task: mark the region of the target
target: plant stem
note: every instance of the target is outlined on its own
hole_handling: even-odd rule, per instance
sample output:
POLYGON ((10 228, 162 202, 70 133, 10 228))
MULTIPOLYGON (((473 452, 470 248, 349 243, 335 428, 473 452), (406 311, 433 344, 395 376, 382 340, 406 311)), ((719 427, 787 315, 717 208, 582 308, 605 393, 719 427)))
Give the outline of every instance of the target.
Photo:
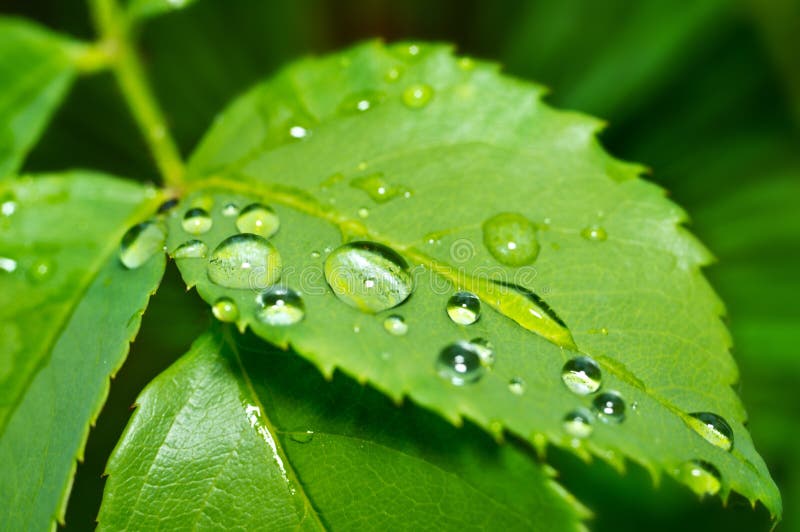
POLYGON ((166 186, 180 188, 183 182, 184 166, 176 145, 169 132, 162 112, 147 81, 143 67, 133 47, 128 19, 115 0, 90 0, 90 6, 94 22, 101 39, 100 45, 105 48, 110 58, 110 64, 125 99, 151 151, 166 186))

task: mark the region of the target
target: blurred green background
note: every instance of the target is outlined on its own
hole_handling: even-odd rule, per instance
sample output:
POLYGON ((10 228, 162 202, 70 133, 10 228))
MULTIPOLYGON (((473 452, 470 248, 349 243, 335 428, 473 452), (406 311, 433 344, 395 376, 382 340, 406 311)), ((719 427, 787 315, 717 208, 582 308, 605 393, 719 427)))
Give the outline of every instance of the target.
MULTIPOLYGON (((691 227, 720 260, 705 271, 725 301, 742 377, 738 388, 750 415, 750 430, 784 496, 785 519, 778 530, 800 530, 800 303, 800 5, 800 0, 635 0, 445 1, 199 0, 192 8, 151 21, 140 34, 144 58, 182 151, 187 155, 220 109, 252 83, 301 55, 330 51, 367 38, 399 39, 416 38, 453 42, 462 53, 503 63, 508 73, 550 86, 552 104, 593 114, 610 122, 601 139, 613 154, 650 165, 653 176, 692 217, 691 227)), ((208 314, 192 292, 188 297, 174 269, 170 269, 126 364, 113 385, 110 399, 91 435, 84 464, 80 465, 67 515, 67 529, 92 529, 102 493, 104 464, 126 422, 137 393, 154 376, 177 358, 208 321, 208 314)), ((552 450, 549 457, 567 487, 597 513, 590 527, 597 530, 770 530, 767 512, 733 496, 725 509, 717 499, 702 501, 668 480, 655 488, 645 472, 633 466, 624 478, 598 464, 590 468, 567 455, 552 450)), ((80 167, 96 168, 145 181, 157 181, 155 168, 108 74, 82 79, 25 166, 30 172, 80 167)), ((55 29, 89 39, 93 36, 83 0, 2 0, 2 11, 31 17, 55 29)))

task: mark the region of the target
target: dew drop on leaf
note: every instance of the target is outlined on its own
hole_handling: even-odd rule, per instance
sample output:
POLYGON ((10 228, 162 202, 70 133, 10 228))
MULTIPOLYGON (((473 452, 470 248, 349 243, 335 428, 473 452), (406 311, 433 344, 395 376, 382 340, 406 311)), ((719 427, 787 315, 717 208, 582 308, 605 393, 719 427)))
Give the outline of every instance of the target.
POLYGON ((373 108, 382 102, 385 98, 385 94, 379 91, 364 91, 355 93, 345 98, 341 103, 339 107, 340 111, 347 113, 358 113, 367 111, 373 108))
POLYGON ((8 273, 13 273, 17 268, 17 261, 11 258, 5 257, 0 257, 0 270, 4 271, 8 273))
POLYGON ((179 201, 177 198, 172 198, 163 202, 158 208, 157 213, 162 214, 166 213, 173 209, 174 207, 178 205, 179 201))
POLYGON ((385 179, 382 174, 377 173, 371 175, 354 178, 350 181, 350 185, 354 188, 360 189, 368 194, 370 198, 379 203, 383 203, 392 199, 400 193, 400 190, 385 179))
POLYGON ((465 72, 472 71, 475 67, 475 62, 472 58, 468 57, 462 57, 458 59, 457 64, 460 69, 465 72))
POLYGON ((31 280, 35 282, 43 282, 52 277, 55 269, 55 265, 52 260, 44 258, 35 260, 28 271, 28 275, 31 280))
POLYGON ((273 209, 263 204, 255 203, 243 208, 237 217, 236 224, 237 229, 242 233, 248 233, 257 235, 268 238, 278 231, 280 224, 279 218, 273 209))
POLYGON ((239 214, 239 210, 238 206, 234 203, 228 203, 223 206, 222 211, 221 210, 223 216, 227 217, 231 217, 235 216, 239 214))
POLYGON ((578 408, 567 413, 563 420, 563 430, 569 435, 576 438, 586 438, 590 436, 593 430, 592 420, 593 416, 591 412, 583 408, 578 408))
POLYGON ((678 479, 691 488, 697 495, 716 495, 719 491, 721 487, 721 476, 718 469, 710 463, 700 460, 692 460, 682 464, 676 471, 676 475, 678 479))
POLYGON ((181 223, 183 230, 191 234, 198 235, 208 232, 211 228, 213 224, 213 220, 207 211, 201 208, 192 208, 185 213, 181 223))
POLYGON ((494 365, 495 359, 495 353, 493 344, 484 338, 474 338, 469 342, 479 355, 481 362, 485 367, 490 368, 494 365))
POLYGON ((300 295, 293 289, 281 286, 273 286, 257 296, 257 301, 259 308, 256 312, 256 316, 259 321, 268 325, 277 326, 285 326, 292 325, 302 320, 305 314, 305 305, 300 295))
POLYGON ((119 253, 120 260, 125 267, 129 269, 135 269, 147 262, 150 258, 163 249, 166 237, 166 231, 162 225, 154 221, 145 221, 130 228, 122 238, 119 253))
POLYGON ((460 325, 470 325, 474 323, 479 319, 481 307, 480 299, 475 294, 465 291, 459 291, 448 299, 446 310, 448 315, 453 322, 460 325))
POLYGON ((206 258, 208 251, 208 247, 202 240, 192 239, 180 244, 176 249, 171 252, 171 256, 176 259, 189 258, 206 258))
POLYGON ((398 315, 391 315, 385 319, 383 324, 386 331, 393 335, 397 336, 401 336, 406 334, 408 330, 408 326, 403 317, 398 315))
POLYGON ((710 443, 725 450, 730 451, 733 446, 733 432, 729 424, 721 417, 713 413, 707 412, 690 413, 689 425, 699 434, 710 443))
POLYGON ((384 77, 385 81, 390 82, 388 83, 393 83, 397 81, 402 77, 404 73, 404 69, 399 66, 393 66, 385 73, 384 77))
POLYGON ((524 380, 520 377, 513 377, 509 382, 508 387, 511 392, 516 395, 523 395, 525 391, 526 385, 524 380))
POLYGON ((425 84, 414 84, 405 89, 402 95, 402 100, 406 107, 413 109, 420 109, 426 106, 430 101, 433 96, 434 92, 433 88, 429 85, 425 84))
POLYGON ((236 234, 222 241, 212 253, 208 261, 208 277, 213 283, 227 288, 248 289, 261 289, 272 285, 280 279, 282 264, 281 258, 276 248, 267 240, 257 235, 251 234, 236 234))
POLYGON ((536 234, 536 229, 532 222, 520 214, 516 213, 501 213, 487 220, 483 225, 483 238, 484 244, 492 256, 499 262, 508 266, 517 267, 532 263, 537 258, 539 251, 539 245, 536 234))
POLYGON ((289 134, 291 138, 298 139, 302 139, 310 135, 310 131, 305 128, 301 126, 294 126, 289 129, 289 134))
POLYGON ((217 319, 223 322, 233 322, 237 320, 239 316, 238 308, 235 302, 231 299, 226 297, 222 297, 215 302, 212 306, 212 313, 217 319))
POLYGON ((457 386, 475 382, 481 378, 485 372, 485 368, 481 361, 481 357, 475 345, 470 342, 460 341, 449 345, 442 350, 437 358, 436 367, 439 376, 457 386))
POLYGON ((581 236, 586 239, 592 241, 605 241, 607 238, 607 234, 605 230, 601 227, 595 225, 584 228, 581 232, 581 236))
POLYGON ((569 390, 578 395, 587 395, 595 392, 601 387, 602 376, 600 368, 594 360, 586 356, 578 356, 567 361, 563 367, 561 376, 562 380, 569 390))
POLYGON ((615 392, 606 392, 596 397, 592 403, 600 419, 605 422, 616 423, 622 422, 625 418, 625 403, 621 396, 615 392))
POLYGON ((369 216, 369 210, 365 207, 363 207, 358 209, 357 213, 360 218, 365 219, 369 216))
POLYGON ((336 249, 327 257, 324 268, 326 280, 334 293, 341 301, 364 312, 375 313, 395 307, 407 299, 413 291, 412 281, 406 261, 392 249, 374 242, 363 241, 346 244, 336 249))
POLYGON ((314 432, 309 430, 303 431, 290 432, 289 435, 292 441, 303 444, 308 443, 312 441, 314 436, 314 432))

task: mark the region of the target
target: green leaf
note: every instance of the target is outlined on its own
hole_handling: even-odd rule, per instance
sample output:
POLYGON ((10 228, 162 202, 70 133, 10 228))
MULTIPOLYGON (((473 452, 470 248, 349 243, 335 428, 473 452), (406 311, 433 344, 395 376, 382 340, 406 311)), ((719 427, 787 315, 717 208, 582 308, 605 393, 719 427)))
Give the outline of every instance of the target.
POLYGON ((165 261, 161 255, 136 270, 126 270, 117 259, 120 237, 130 225, 153 212, 158 198, 142 186, 96 174, 78 172, 10 181, 0 187, 4 215, 0 219, 0 265, 0 383, 0 461, 11 465, 0 478, 0 522, 11 529, 46 529, 62 518, 77 459, 81 459, 90 424, 95 420, 108 393, 109 379, 123 362, 147 302, 163 274, 165 261))
POLYGON ((152 17, 179 10, 189 6, 197 0, 130 0, 127 10, 128 14, 131 19, 142 19, 152 17))
POLYGON ((460 431, 413 407, 397 408, 379 394, 341 377, 328 384, 298 359, 252 342, 240 353, 231 336, 212 333, 202 336, 182 359, 148 385, 137 401, 138 408, 108 464, 109 477, 98 521, 101 529, 197 528, 288 529, 476 529, 490 525, 510 529, 577 530, 586 511, 549 478, 547 471, 510 446, 500 447, 472 426, 460 431))
MULTIPOLYGON (((225 261, 190 258, 177 259, 184 278, 210 304, 225 296, 238 306, 238 323, 277 345, 291 346, 329 375, 336 367, 398 399, 406 396, 457 423, 463 416, 496 433, 506 428, 541 447, 548 440, 585 456, 596 454, 621 469, 625 456, 643 465, 657 478, 662 470, 680 479, 682 464, 694 459, 711 463, 721 472, 723 497, 733 488, 780 515, 780 496, 748 435, 745 412, 732 386, 738 379, 727 332, 719 318, 724 308, 698 270, 711 257, 680 225, 687 217, 654 186, 637 178, 640 167, 611 159, 594 139, 600 122, 582 115, 557 111, 540 102, 540 88, 498 75, 494 66, 453 57, 446 47, 426 44, 385 47, 374 42, 328 58, 304 60, 247 93, 222 114, 189 162, 194 191, 171 217, 168 249, 174 252, 185 240, 200 239, 210 252, 236 231, 235 216, 225 216, 226 206, 262 201, 274 209, 281 226, 270 242, 278 252, 233 283, 217 278, 215 282, 252 289, 227 288, 210 280, 208 266, 226 266, 225 261), (343 303, 327 286, 323 266, 332 250, 351 240, 378 242, 409 262, 414 294, 399 307, 370 314, 343 303), (563 430, 566 413, 592 405, 592 398, 571 394, 560 378, 565 362, 579 352, 593 357, 602 368, 604 390, 619 391, 627 405, 626 421, 618 425, 595 420, 593 435, 581 443, 563 430), (438 376, 437 360, 445 347, 478 338, 491 342, 497 363, 477 382, 457 387, 438 376), (256 292, 275 280, 282 263, 281 284, 300 292, 305 308, 304 320, 291 326, 271 326, 259 319, 256 292), (505 226, 513 234, 538 241, 521 247, 539 254, 531 264, 505 259, 497 245, 507 233, 486 234, 482 227, 503 212, 522 222, 505 226), (735 443, 731 453, 711 444, 692 429, 694 412, 712 412, 724 418, 733 429, 735 443), (448 298, 460 288, 477 293, 484 303, 480 321, 468 326, 454 324, 445 311, 448 298), (213 226, 204 234, 186 234, 181 218, 189 207, 209 208, 213 226), (404 317, 408 332, 398 337, 386 331, 385 320, 394 313, 404 317), (509 282, 533 293, 510 289, 509 282)), ((387 291, 390 300, 403 292, 401 283, 387 291)), ((375 285, 350 285, 351 292, 375 285)))
POLYGON ((67 37, 54 33, 26 20, 0 17, 0 179, 10 176, 20 168, 25 156, 42 133, 48 120, 64 97, 75 77, 82 46, 67 37))

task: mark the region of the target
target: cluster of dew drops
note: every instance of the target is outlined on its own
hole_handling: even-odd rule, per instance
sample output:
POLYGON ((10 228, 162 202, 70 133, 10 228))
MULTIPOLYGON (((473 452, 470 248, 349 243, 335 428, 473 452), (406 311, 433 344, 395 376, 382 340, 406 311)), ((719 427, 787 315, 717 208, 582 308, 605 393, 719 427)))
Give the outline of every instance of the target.
MULTIPOLYGON (((191 207, 184 213, 181 226, 190 237, 170 254, 177 259, 207 259, 208 280, 224 288, 247 289, 256 284, 269 287, 256 295, 256 319, 267 325, 281 327, 297 324, 305 318, 305 307, 302 296, 294 289, 280 285, 281 257, 269 238, 279 230, 280 220, 273 209, 258 202, 241 208, 231 203, 222 206, 222 217, 236 217, 235 225, 239 233, 225 239, 209 254, 206 243, 194 237, 210 231, 214 219, 204 207, 191 207)), ((363 241, 347 243, 330 252, 325 260, 325 278, 332 291, 342 302, 366 313, 374 314, 400 306, 412 294, 413 286, 407 263, 397 252, 381 243, 363 241)), ((577 442, 592 435, 596 419, 608 424, 620 424, 626 419, 626 402, 618 391, 602 391, 602 370, 592 357, 581 354, 567 361, 561 370, 561 380, 568 390, 577 396, 592 397, 590 408, 579 407, 567 413, 563 419, 563 431, 577 442)), ((483 223, 484 244, 492 256, 505 266, 516 267, 533 262, 539 253, 536 226, 519 213, 502 213, 483 223)), ((491 341, 478 337, 451 343, 441 350, 435 361, 436 373, 454 386, 468 385, 479 381, 495 362, 495 351, 491 341)), ((135 268, 143 264, 155 253, 163 248, 167 233, 161 221, 152 220, 133 226, 123 238, 119 259, 127 268, 135 268)), ((733 448, 733 430, 723 418, 711 412, 696 412, 687 416, 687 424, 711 444, 728 451, 733 448)), ((720 473, 716 467, 704 460, 689 460, 676 469, 675 474, 698 493, 715 495, 721 487, 720 473)), ((466 327, 477 322, 481 315, 481 301, 476 294, 461 290, 447 300, 444 311, 453 323, 466 327)), ((402 93, 402 101, 409 109, 422 109, 432 100, 435 90, 428 84, 413 84, 402 93)), ((354 94, 342 102, 342 111, 363 112, 372 108, 383 99, 379 92, 354 94)), ((235 322, 241 317, 237 305, 231 298, 221 297, 212 306, 214 317, 225 322, 235 322)), ((393 336, 405 336, 410 328, 402 315, 395 312, 384 319, 383 326, 393 336)), ((598 225, 591 225, 579 232, 585 240, 600 242, 607 240, 606 230, 598 225)), ((369 192, 375 188, 374 200, 385 199, 386 183, 370 180, 355 184, 369 192)), ((507 385, 512 394, 522 396, 527 386, 522 377, 513 377, 507 385)), ((399 80, 404 70, 394 66, 384 77, 389 83, 399 80)), ((296 125, 290 129, 290 136, 300 139, 311 134, 307 129, 296 125)), ((465 57, 458 64, 464 70, 473 68, 475 63, 465 57)), ((172 199, 158 210, 163 213, 173 208, 178 202, 172 199)), ((407 49, 410 56, 418 53, 420 48, 413 44, 407 49)), ((359 217, 366 217, 366 209, 360 209, 359 217)), ((319 252, 312 252, 312 258, 321 258, 319 252)))

